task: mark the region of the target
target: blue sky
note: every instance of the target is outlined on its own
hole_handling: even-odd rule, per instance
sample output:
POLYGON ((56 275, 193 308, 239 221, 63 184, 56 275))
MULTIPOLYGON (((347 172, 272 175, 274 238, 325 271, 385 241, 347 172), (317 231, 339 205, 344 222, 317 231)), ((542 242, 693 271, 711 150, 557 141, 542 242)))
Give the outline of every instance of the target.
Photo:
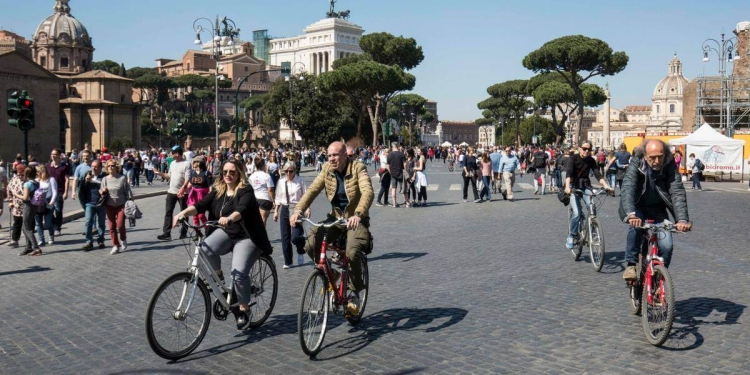
MULTIPOLYGON (((369 32, 383 31, 415 38, 424 49, 425 61, 411 72, 418 78, 415 92, 437 102, 441 120, 473 120, 481 116, 475 104, 487 97, 486 89, 489 85, 507 80, 530 77, 534 74, 521 66, 523 57, 547 41, 565 35, 580 34, 605 40, 615 51, 625 51, 631 58, 625 71, 614 77, 599 78, 593 81, 602 85, 609 81, 613 107, 619 108, 629 105, 649 105, 655 84, 667 74, 667 64, 675 52, 683 62, 684 74, 689 80, 701 75, 717 75, 719 64, 715 55, 709 63, 703 63, 701 45, 706 38, 719 38, 723 30, 729 37, 738 22, 750 20, 750 0, 696 1, 589 1, 536 0, 514 1, 492 0, 382 0, 378 1, 338 0, 337 9, 351 9, 351 20, 369 32)), ((154 67, 156 57, 179 58, 188 49, 193 48, 192 22, 199 17, 227 16, 235 21, 241 30, 241 39, 252 40, 252 30, 267 29, 273 36, 293 36, 301 34, 304 27, 324 17, 329 5, 327 0, 287 0, 283 1, 231 0, 220 1, 172 0, 70 0, 72 14, 86 26, 94 41, 96 61, 109 59, 125 63, 126 67, 141 66, 154 67)), ((39 23, 53 12, 54 0, 25 0, 12 6, 9 0, 3 0, 0 27, 30 38, 39 23)))

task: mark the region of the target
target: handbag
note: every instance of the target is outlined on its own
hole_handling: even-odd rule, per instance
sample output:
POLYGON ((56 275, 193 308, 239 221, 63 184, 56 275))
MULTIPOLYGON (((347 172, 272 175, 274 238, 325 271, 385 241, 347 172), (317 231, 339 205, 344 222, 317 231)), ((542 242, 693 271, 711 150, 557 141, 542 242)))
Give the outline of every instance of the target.
POLYGON ((558 195, 558 199, 564 206, 568 206, 570 202, 570 195, 565 193, 565 191, 564 189, 560 189, 558 192, 557 197, 558 195))

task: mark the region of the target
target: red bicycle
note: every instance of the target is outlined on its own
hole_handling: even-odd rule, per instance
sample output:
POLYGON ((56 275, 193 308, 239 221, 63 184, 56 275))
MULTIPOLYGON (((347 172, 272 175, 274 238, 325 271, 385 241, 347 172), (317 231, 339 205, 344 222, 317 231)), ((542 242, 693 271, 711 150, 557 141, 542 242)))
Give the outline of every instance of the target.
POLYGON ((641 315, 642 324, 647 341, 655 346, 661 346, 666 340, 670 332, 674 319, 675 312, 674 287, 671 277, 658 250, 658 236, 667 234, 664 232, 678 232, 673 224, 666 220, 662 223, 657 224, 652 220, 647 220, 640 229, 644 230, 644 246, 639 255, 639 260, 636 265, 637 279, 628 281, 631 305, 631 313, 635 315, 641 315))
MULTIPOLYGON (((326 333, 329 309, 335 314, 344 309, 352 298, 354 292, 347 292, 348 261, 346 254, 346 228, 347 222, 344 218, 316 223, 302 217, 299 222, 306 222, 324 231, 319 259, 315 269, 308 278, 303 290, 298 317, 298 332, 301 346, 304 353, 312 357, 320 351, 326 333), (334 227, 345 232, 333 244, 328 242, 328 231, 334 227), (338 280, 334 271, 333 264, 339 265, 340 273, 338 280), (332 259, 327 257, 328 250, 334 252, 332 259)), ((369 277, 366 254, 362 253, 360 257, 364 289, 358 292, 359 302, 358 311, 349 311, 344 315, 351 325, 356 325, 361 321, 366 305, 369 286, 369 277)))

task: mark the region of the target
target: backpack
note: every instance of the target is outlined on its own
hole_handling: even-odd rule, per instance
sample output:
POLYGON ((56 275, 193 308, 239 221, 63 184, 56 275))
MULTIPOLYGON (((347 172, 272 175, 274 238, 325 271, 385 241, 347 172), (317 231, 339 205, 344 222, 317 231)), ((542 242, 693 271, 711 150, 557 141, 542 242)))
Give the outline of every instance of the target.
POLYGON ((598 155, 598 163, 600 164, 604 164, 605 162, 605 156, 603 152, 600 152, 598 155))
POLYGON ((701 159, 696 159, 694 164, 701 172, 705 169, 705 165, 699 160, 701 159))
POLYGON ((125 204, 124 209, 124 213, 126 218, 131 219, 140 219, 142 218, 142 214, 141 212, 133 200, 128 200, 125 204))
POLYGON ((42 211, 46 209, 47 201, 46 197, 47 195, 47 189, 41 189, 38 182, 34 181, 33 183, 35 187, 35 189, 32 197, 30 203, 38 209, 36 210, 42 211))

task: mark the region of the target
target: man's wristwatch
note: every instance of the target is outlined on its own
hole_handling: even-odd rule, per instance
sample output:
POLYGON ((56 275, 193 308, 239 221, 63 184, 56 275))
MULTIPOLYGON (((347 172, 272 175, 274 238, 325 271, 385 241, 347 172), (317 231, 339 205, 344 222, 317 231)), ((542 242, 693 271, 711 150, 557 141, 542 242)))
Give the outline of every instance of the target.
POLYGON ((355 211, 355 215, 360 218, 362 218, 364 214, 361 212, 357 211, 356 213, 355 211))

